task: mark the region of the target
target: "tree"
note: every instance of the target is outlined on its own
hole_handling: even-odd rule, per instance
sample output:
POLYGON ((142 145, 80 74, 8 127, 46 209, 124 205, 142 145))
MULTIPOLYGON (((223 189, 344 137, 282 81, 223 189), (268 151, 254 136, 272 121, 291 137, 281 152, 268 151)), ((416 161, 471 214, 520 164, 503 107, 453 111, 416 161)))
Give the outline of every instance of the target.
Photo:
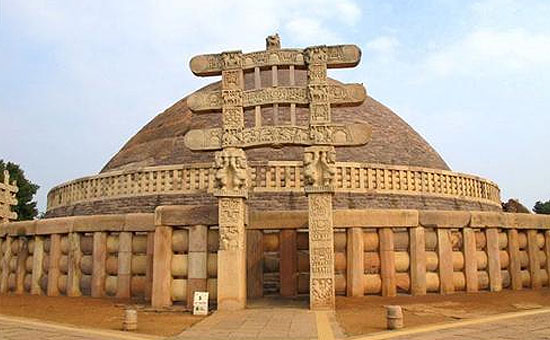
POLYGON ((539 201, 537 201, 534 206, 533 211, 538 214, 550 214, 550 200, 549 200, 545 202, 539 201))
POLYGON ((39 186, 33 183, 26 178, 23 170, 17 164, 10 162, 5 163, 4 160, 0 160, 0 180, 3 181, 3 174, 4 170, 8 170, 10 177, 10 182, 16 179, 19 190, 16 195, 18 202, 18 204, 12 208, 18 215, 17 221, 27 220, 33 220, 38 214, 37 205, 36 201, 32 200, 37 191, 39 186))

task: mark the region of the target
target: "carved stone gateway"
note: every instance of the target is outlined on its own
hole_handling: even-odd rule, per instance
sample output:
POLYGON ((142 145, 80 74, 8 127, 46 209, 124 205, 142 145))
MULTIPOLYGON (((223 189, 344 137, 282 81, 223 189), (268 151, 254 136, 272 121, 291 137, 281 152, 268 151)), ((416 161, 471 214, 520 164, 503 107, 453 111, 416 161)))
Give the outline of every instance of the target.
POLYGON ((11 206, 17 205, 17 200, 15 196, 18 191, 16 180, 10 183, 10 177, 9 173, 6 169, 3 174, 4 178, 3 182, 0 182, 0 223, 9 221, 17 219, 17 213, 11 211, 11 206))
POLYGON ((247 202, 249 185, 249 172, 244 148, 287 145, 304 145, 303 180, 309 206, 310 292, 310 305, 312 309, 333 309, 335 304, 334 247, 332 199, 334 187, 336 153, 335 146, 353 146, 366 144, 370 137, 370 127, 366 124, 332 124, 331 105, 359 105, 366 99, 366 92, 362 84, 328 84, 327 68, 355 67, 359 62, 361 55, 359 48, 353 45, 317 46, 304 49, 282 49, 278 34, 266 38, 266 50, 244 54, 240 51, 232 51, 219 54, 195 56, 190 63, 191 71, 198 76, 222 75, 221 89, 216 91, 201 91, 190 96, 187 101, 189 108, 196 113, 218 111, 222 113, 222 127, 189 131, 184 138, 186 146, 192 150, 222 150, 216 152, 213 167, 214 195, 218 197, 220 247, 218 253, 218 309, 243 309, 246 304, 246 247, 245 228, 247 220, 247 202), (309 106, 309 124, 305 126, 296 125, 296 105, 309 106), (290 106, 291 125, 278 125, 277 113, 280 106, 290 106), (266 126, 261 123, 261 107, 273 106, 273 125, 266 126), (305 86, 297 86, 294 81, 296 68, 307 70, 307 82, 305 86), (245 127, 244 108, 254 108, 256 122, 253 126, 245 127), (260 70, 271 70, 272 87, 261 87, 260 70), (244 90, 244 71, 254 72, 255 88, 244 90), (278 84, 278 68, 288 68, 290 84, 278 84))

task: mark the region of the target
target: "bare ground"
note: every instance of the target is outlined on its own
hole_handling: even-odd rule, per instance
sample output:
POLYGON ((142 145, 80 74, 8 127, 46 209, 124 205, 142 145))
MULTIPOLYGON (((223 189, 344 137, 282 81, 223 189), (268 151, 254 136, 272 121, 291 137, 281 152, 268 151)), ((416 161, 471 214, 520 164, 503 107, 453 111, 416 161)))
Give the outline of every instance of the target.
POLYGON ((350 336, 382 331, 386 329, 385 305, 401 305, 403 309, 405 327, 409 328, 426 325, 452 321, 462 319, 473 319, 500 313, 512 312, 521 310, 545 307, 550 307, 550 290, 544 289, 539 291, 504 291, 496 293, 486 292, 468 294, 460 293, 449 295, 399 296, 391 298, 376 296, 370 296, 354 298, 348 297, 338 297, 336 302, 337 306, 336 315, 338 321, 346 334, 350 336))
MULTIPOLYGON (((131 300, 109 299, 101 299, 86 297, 68 297, 62 296, 56 297, 28 295, 0 295, 0 314, 12 316, 31 318, 89 328, 97 328, 113 330, 121 330, 124 310, 127 305, 134 305, 139 303, 131 300)), ((178 334, 195 323, 203 319, 203 317, 195 316, 188 312, 165 312, 143 311, 138 309, 138 333, 165 336, 169 336, 178 334)))

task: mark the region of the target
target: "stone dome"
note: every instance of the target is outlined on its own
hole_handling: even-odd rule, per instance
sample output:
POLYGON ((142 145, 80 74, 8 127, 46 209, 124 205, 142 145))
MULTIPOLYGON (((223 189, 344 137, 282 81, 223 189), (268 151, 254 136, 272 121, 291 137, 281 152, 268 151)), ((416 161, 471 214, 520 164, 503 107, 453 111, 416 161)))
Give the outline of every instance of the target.
MULTIPOLYGON (((371 138, 366 145, 336 148, 336 192, 333 206, 338 209, 380 208, 446 210, 500 210, 500 193, 497 184, 475 176, 452 172, 442 158, 421 136, 396 114, 369 96, 359 106, 332 106, 332 122, 338 124, 367 123, 371 130, 371 138)), ((185 135, 192 129, 221 128, 221 113, 197 113, 190 110, 187 96, 154 118, 126 143, 120 151, 107 163, 99 174, 73 180, 52 188, 48 195, 47 217, 81 215, 153 212, 159 205, 216 205, 216 198, 212 195, 214 151, 194 151, 185 146, 185 135)), ((278 146, 246 148, 250 180, 249 207, 256 210, 307 210, 307 200, 304 194, 303 164, 304 150, 302 146, 278 146)), ((309 107, 296 104, 295 115, 291 117, 291 107, 280 104, 275 111, 273 105, 264 106, 257 112, 254 107, 244 110, 244 127, 289 125, 309 126, 309 107)), ((256 89, 258 84, 274 84, 272 69, 244 73, 244 90, 256 89)), ((279 69, 276 74, 279 87, 290 84, 289 69, 279 69)), ((295 86, 307 86, 306 70, 294 70, 295 86)), ((215 82, 195 92, 221 90, 221 82, 215 82)), ((329 84, 342 84, 329 78, 329 84)))
MULTIPOLYGON (((364 146, 338 148, 337 161, 361 162, 393 165, 416 166, 434 169, 449 170, 448 166, 441 157, 422 137, 394 112, 368 95, 366 100, 360 106, 350 107, 334 107, 332 111, 334 123, 367 122, 372 128, 372 139, 364 146)), ((147 166, 212 162, 213 152, 193 151, 184 146, 184 137, 188 130, 221 127, 221 113, 193 113, 187 106, 187 96, 154 118, 134 136, 126 144, 103 168, 102 172, 134 169, 147 166)), ((279 148, 265 147, 247 150, 248 161, 303 160, 303 148, 295 146, 284 146, 279 148)), ((308 107, 296 107, 296 121, 298 125, 307 125, 308 107)), ((266 106, 262 111, 264 125, 273 125, 273 110, 266 106)), ((289 112, 280 106, 278 124, 290 124, 289 112)), ((296 82, 301 85, 305 84, 305 71, 296 70, 296 82)), ((220 82, 215 82, 197 91, 220 90, 220 82)), ((250 118, 254 116, 254 112, 245 112, 245 124, 254 124, 250 118)), ((269 82, 270 72, 262 72, 262 83, 269 82)), ((245 83, 252 89, 252 75, 246 74, 245 83)), ((283 70, 279 70, 279 82, 289 75, 283 70)))

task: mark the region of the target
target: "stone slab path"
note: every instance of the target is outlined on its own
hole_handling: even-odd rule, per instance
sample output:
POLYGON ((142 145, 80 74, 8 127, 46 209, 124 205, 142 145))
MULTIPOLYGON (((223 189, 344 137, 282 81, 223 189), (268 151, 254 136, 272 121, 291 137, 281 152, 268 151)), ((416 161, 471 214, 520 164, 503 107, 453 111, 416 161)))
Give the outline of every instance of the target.
MULTIPOLYGON (((313 339, 328 340, 345 338, 330 312, 312 312, 304 309, 290 308, 264 309, 262 308, 228 313, 216 313, 185 332, 169 339, 203 339, 208 340, 227 339, 258 339, 273 340, 277 339, 300 340, 313 339)), ((522 312, 497 315, 485 318, 401 330, 348 338, 350 340, 372 340, 385 339, 416 340, 471 339, 475 340, 502 339, 550 340, 550 309, 542 309, 522 312)), ((28 319, 4 316, 0 315, 0 340, 31 340, 54 339, 97 340, 101 339, 140 340, 156 340, 162 338, 122 332, 93 329, 76 328, 70 326, 28 319)))
POLYGON ((318 339, 318 320, 321 319, 323 324, 328 326, 322 333, 332 332, 331 338, 342 338, 343 334, 337 326, 332 313, 326 312, 322 313, 310 311, 306 309, 290 308, 279 308, 275 309, 249 309, 232 312, 217 312, 182 333, 176 339, 197 339, 216 340, 239 339, 258 339, 273 340, 277 339, 302 340, 318 339))

